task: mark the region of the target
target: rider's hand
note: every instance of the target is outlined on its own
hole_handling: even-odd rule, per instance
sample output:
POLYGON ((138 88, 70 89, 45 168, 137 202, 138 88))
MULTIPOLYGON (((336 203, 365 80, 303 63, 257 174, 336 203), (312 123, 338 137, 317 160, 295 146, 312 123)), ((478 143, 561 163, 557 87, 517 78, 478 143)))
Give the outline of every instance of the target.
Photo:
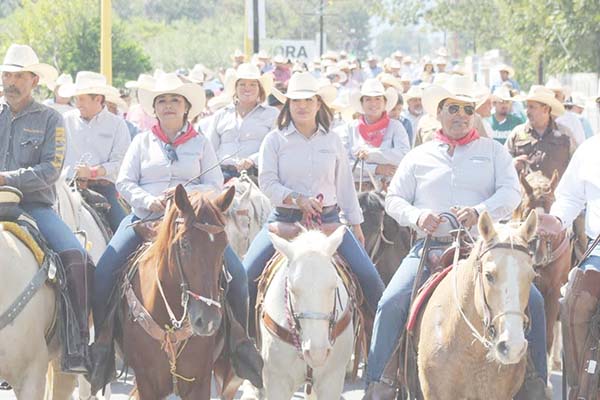
POLYGON ((478 221, 479 214, 474 208, 470 207, 452 207, 451 210, 452 213, 455 214, 459 222, 463 224, 467 229, 475 225, 478 221))
POLYGON ((320 201, 313 197, 308 197, 301 195, 297 198, 296 203, 297 205, 302 212, 311 215, 318 214, 322 212, 322 205, 320 201))
POLYGON ((156 213, 160 213, 165 211, 165 206, 164 201, 158 198, 154 198, 150 204, 148 208, 151 212, 156 213))
POLYGON ((529 156, 524 154, 525 155, 520 155, 514 158, 513 161, 515 168, 518 172, 523 171, 526 167, 527 163, 528 165, 529 156))
POLYGON ((254 166, 254 162, 250 159, 246 158, 246 159, 239 160, 236 166, 237 169, 239 173, 240 172, 243 170, 247 170, 254 166))
POLYGON ((82 164, 77 164, 74 169, 76 177, 82 179, 90 179, 91 177, 91 169, 88 165, 82 164))
POLYGON ((428 234, 433 234, 438 227, 442 220, 438 215, 430 211, 424 211, 419 217, 417 222, 417 226, 428 234))
POLYGON ((396 171, 397 167, 391 164, 380 164, 376 166, 375 172, 376 174, 390 177, 393 176, 396 171))
POLYGON ((352 228, 354 235, 359 242, 360 242, 364 249, 365 243, 365 238, 360 224, 356 224, 358 225, 352 225, 352 228))
POLYGON ((368 158, 369 154, 368 150, 364 149, 360 149, 362 150, 358 150, 355 155, 357 159, 361 160, 365 160, 368 158))

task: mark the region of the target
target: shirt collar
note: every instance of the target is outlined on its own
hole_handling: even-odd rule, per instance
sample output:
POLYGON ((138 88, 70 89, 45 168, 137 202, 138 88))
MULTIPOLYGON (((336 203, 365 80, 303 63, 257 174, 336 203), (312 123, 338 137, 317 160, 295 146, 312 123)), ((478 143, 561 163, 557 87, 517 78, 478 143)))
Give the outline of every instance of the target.
MULTIPOLYGON (((297 134, 302 135, 296 128, 292 121, 289 124, 283 131, 284 136, 288 136, 294 133, 299 133, 297 134)), ((327 130, 321 125, 319 125, 316 133, 319 134, 326 134, 327 130)))
POLYGON ((535 129, 534 129, 529 121, 526 122, 526 132, 536 139, 540 140, 546 137, 551 135, 553 131, 557 129, 557 126, 554 119, 552 118, 551 118, 548 125, 545 130, 543 136, 540 137, 540 136, 535 129))
MULTIPOLYGON (((30 113, 38 112, 43 110, 46 107, 32 99, 30 103, 22 110, 14 116, 15 119, 22 117, 30 113)), ((0 114, 5 110, 11 114, 10 107, 3 96, 0 105, 0 114)))
POLYGON ((101 110, 100 112, 99 112, 88 121, 83 118, 79 114, 79 119, 83 122, 87 124, 101 123, 105 118, 105 117, 109 112, 106 106, 104 106, 101 110))

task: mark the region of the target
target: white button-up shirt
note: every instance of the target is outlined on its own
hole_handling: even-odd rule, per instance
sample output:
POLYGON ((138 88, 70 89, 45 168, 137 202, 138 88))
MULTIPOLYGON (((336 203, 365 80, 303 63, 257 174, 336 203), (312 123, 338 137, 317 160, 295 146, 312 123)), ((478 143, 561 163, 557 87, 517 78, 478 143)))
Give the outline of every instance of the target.
POLYGON ((311 138, 307 138, 297 131, 292 122, 288 127, 282 130, 275 130, 268 134, 261 147, 259 158, 259 183, 262 190, 275 207, 291 207, 283 203, 284 199, 294 191, 306 196, 315 197, 319 194, 324 195, 323 206, 331 206, 337 204, 340 208, 345 219, 352 225, 360 224, 363 220, 354 185, 346 151, 339 136, 332 132, 326 132, 322 126, 311 138))
POLYGON ((249 158, 256 164, 258 160, 258 153, 261 144, 266 135, 274 128, 276 119, 279 113, 276 108, 260 104, 258 105, 243 118, 238 115, 234 104, 230 104, 217 112, 212 116, 212 120, 207 130, 206 135, 209 139, 216 153, 219 160, 232 156, 223 162, 224 165, 235 165, 238 160, 249 158))
POLYGON ((560 218, 564 227, 571 227, 574 220, 584 208, 586 208, 585 225, 586 234, 591 238, 595 239, 600 233, 600 156, 600 136, 593 136, 577 148, 555 191, 555 201, 552 206, 550 213, 560 218))
MULTIPOLYGON (((416 229, 419 216, 426 211, 437 213, 450 211, 450 207, 473 207, 481 214, 485 209, 495 221, 510 215, 520 202, 520 188, 518 178, 510 154, 500 143, 488 138, 480 138, 468 144, 456 147, 452 156, 447 152, 449 146, 435 139, 413 149, 404 157, 391 181, 386 198, 386 212, 404 226, 409 226, 416 229)), ((434 236, 447 236, 449 227, 447 223, 439 226, 434 236)))
POLYGON ((122 118, 111 113, 104 107, 100 112, 88 121, 82 118, 78 109, 67 112, 64 116, 64 120, 67 138, 67 149, 64 164, 64 169, 68 178, 73 178, 74 168, 79 162, 93 167, 100 166, 104 168, 107 174, 101 178, 115 182, 121 163, 131 141, 128 127, 122 118))
MULTIPOLYGON (((351 165, 354 165, 356 158, 356 153, 360 150, 365 150, 369 152, 364 166, 363 177, 368 177, 367 170, 375 174, 376 167, 380 164, 389 164, 397 166, 410 149, 410 146, 407 133, 400 120, 390 119, 389 124, 385 131, 382 143, 379 147, 375 147, 365 141, 358 130, 359 120, 354 120, 342 126, 337 127, 335 131, 341 138, 344 145, 347 150, 351 165)), ((356 168, 354 172, 355 179, 360 179, 360 168, 356 168)))
MULTIPOLYGON (((137 135, 133 140, 125 156, 116 184, 120 193, 132 207, 135 215, 141 218, 158 216, 151 213, 148 208, 155 199, 161 198, 164 191, 179 184, 183 184, 218 164, 214 151, 206 138, 200 134, 175 148, 178 160, 173 162, 168 159, 164 143, 150 131, 146 131, 137 135)), ((223 183, 223 176, 220 168, 216 167, 206 173, 185 187, 188 192, 196 190, 201 191, 221 190, 223 183)))

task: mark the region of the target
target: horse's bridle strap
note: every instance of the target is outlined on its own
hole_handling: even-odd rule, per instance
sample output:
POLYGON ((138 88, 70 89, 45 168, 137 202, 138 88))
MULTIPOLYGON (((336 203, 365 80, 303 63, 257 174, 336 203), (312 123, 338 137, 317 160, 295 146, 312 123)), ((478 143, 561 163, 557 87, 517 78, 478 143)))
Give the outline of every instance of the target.
POLYGON ((517 250, 525 253, 531 256, 531 251, 528 247, 523 245, 506 242, 502 242, 493 244, 485 246, 481 250, 479 256, 480 257, 489 251, 496 249, 504 249, 517 250))

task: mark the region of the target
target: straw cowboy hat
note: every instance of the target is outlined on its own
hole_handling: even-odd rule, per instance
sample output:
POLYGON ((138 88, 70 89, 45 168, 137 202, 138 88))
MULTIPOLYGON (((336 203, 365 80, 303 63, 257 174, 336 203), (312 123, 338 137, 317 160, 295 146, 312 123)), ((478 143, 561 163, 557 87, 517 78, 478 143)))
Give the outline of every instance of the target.
POLYGON ((423 94, 423 90, 424 89, 419 86, 411 86, 411 87, 407 92, 403 94, 403 98, 405 102, 407 102, 412 99, 422 99, 423 94))
POLYGON ((240 59, 244 59, 245 61, 246 55, 241 50, 237 49, 230 55, 230 56, 232 60, 240 59))
POLYGON ((205 65, 200 64, 196 64, 188 73, 188 74, 182 77, 184 79, 192 83, 198 84, 202 85, 201 84, 205 82, 206 78, 206 67, 203 66, 205 65))
POLYGON ((554 92, 561 92, 566 96, 564 97, 569 97, 571 93, 571 89, 570 88, 563 85, 559 80, 555 78, 551 78, 546 84, 545 87, 553 91, 554 92))
POLYGON ((402 59, 404 55, 403 54, 401 51, 397 50, 391 54, 391 57, 397 59, 402 59))
POLYGON ((448 99, 457 100, 463 102, 476 104, 480 101, 478 88, 473 80, 466 76, 460 75, 450 75, 446 82, 442 85, 433 84, 423 90, 422 99, 423 108, 427 114, 433 116, 437 115, 439 103, 444 100, 448 99))
POLYGON ((63 73, 56 80, 47 83, 47 86, 49 90, 54 91, 56 88, 66 84, 71 84, 73 83, 73 79, 71 75, 69 74, 63 73))
POLYGON ((99 73, 90 71, 82 71, 78 72, 74 83, 61 85, 58 90, 59 97, 72 97, 87 94, 94 94, 107 96, 111 94, 115 94, 119 97, 119 93, 117 89, 107 84, 105 76, 99 73))
POLYGON ((265 92, 266 98, 271 93, 273 85, 273 75, 269 73, 261 75, 259 68, 256 65, 248 63, 242 63, 237 68, 232 76, 225 83, 225 92, 232 97, 235 93, 235 88, 237 81, 241 79, 256 80, 259 82, 265 92))
POLYGON ((332 77, 337 77, 339 78, 339 82, 344 82, 346 81, 348 77, 346 73, 338 68, 337 66, 331 65, 333 66, 326 67, 325 71, 324 76, 333 81, 332 77))
POLYGON ((146 74, 140 74, 137 80, 133 81, 129 81, 125 83, 125 87, 128 88, 134 88, 136 89, 142 87, 152 87, 155 83, 155 79, 153 76, 146 74))
POLYGON ((496 88, 492 94, 492 100, 495 101, 514 101, 514 99, 511 92, 509 88, 504 86, 500 86, 496 88))
POLYGON ((402 84, 399 79, 392 75, 393 74, 385 73, 380 73, 377 77, 378 80, 383 84, 391 86, 399 90, 402 90, 402 84))
POLYGON ((36 75, 40 78, 40 83, 45 84, 52 82, 58 77, 58 72, 53 66, 39 62, 39 58, 31 47, 27 45, 12 44, 7 51, 3 62, 0 66, 0 72, 30 72, 36 75))
POLYGON ((498 67, 498 71, 506 71, 508 74, 509 78, 514 76, 515 71, 514 70, 512 67, 506 64, 500 64, 498 67))
POLYGON ((336 52, 332 51, 328 51, 321 56, 322 60, 329 59, 336 62, 337 62, 338 58, 338 54, 336 52))
POLYGON ((127 103, 121 98, 118 92, 116 93, 112 93, 108 95, 105 96, 105 101, 109 103, 115 104, 118 108, 124 111, 127 111, 128 107, 127 103))
POLYGON ((551 109, 551 114, 556 117, 562 115, 565 111, 563 104, 555 98, 554 92, 550 89, 546 87, 539 85, 532 85, 529 92, 525 95, 514 96, 514 99, 520 101, 533 101, 541 103, 548 105, 551 109))
POLYGON ((332 84, 326 85, 320 84, 318 80, 309 72, 302 72, 300 73, 294 73, 288 83, 287 93, 283 93, 276 88, 273 88, 273 95, 282 103, 286 104, 287 99, 307 99, 317 95, 328 105, 332 104, 336 98, 337 94, 336 88, 332 84))
POLYGON ((263 49, 258 52, 257 57, 260 60, 270 60, 271 58, 271 57, 267 51, 263 49))
POLYGON ((579 92, 573 92, 569 98, 565 101, 564 105, 567 106, 577 106, 575 107, 585 108, 588 99, 583 93, 579 92))
POLYGON ((140 104, 143 110, 149 115, 154 115, 154 99, 159 96, 165 94, 176 94, 185 97, 192 106, 188 113, 188 120, 192 120, 204 110, 206 102, 204 90, 197 85, 192 83, 184 83, 175 73, 166 73, 158 78, 152 88, 148 88, 144 87, 139 89, 138 95, 140 104))
POLYGON ((387 112, 391 111, 396 106, 398 99, 398 91, 391 87, 385 90, 382 83, 376 79, 367 79, 361 86, 360 91, 355 91, 351 94, 350 103, 353 109, 361 114, 365 113, 360 99, 365 96, 369 97, 384 96, 386 100, 385 108, 387 112))

